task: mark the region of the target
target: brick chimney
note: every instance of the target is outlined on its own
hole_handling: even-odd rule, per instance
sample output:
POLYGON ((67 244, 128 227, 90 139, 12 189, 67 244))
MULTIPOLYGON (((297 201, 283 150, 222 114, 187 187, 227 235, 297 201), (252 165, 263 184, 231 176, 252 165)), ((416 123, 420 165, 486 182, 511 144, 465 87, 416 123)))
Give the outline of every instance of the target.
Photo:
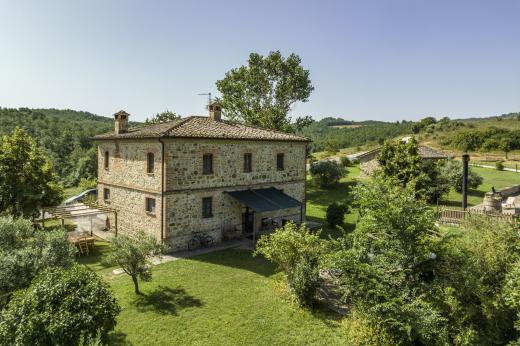
POLYGON ((117 135, 119 134, 128 132, 128 120, 129 114, 122 110, 114 114, 115 122, 115 134, 117 135))
POLYGON ((214 102, 209 105, 209 119, 216 121, 221 121, 221 105, 216 102, 214 102))

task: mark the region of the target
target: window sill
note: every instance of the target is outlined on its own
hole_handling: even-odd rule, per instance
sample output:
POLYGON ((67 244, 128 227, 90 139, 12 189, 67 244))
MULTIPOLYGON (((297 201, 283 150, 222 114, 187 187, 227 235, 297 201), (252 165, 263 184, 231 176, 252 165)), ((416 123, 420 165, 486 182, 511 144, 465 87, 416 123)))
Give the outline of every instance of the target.
POLYGON ((209 219, 213 218, 213 215, 209 215, 211 216, 203 216, 202 219, 209 219))
POLYGON ((156 175, 153 173, 147 173, 147 176, 149 177, 153 177, 156 175))
POLYGON ((146 215, 152 217, 156 217, 156 213, 154 212, 152 212, 146 211, 146 215))
POLYGON ((111 200, 107 199, 106 200, 105 198, 104 203, 109 204, 111 203, 111 200))

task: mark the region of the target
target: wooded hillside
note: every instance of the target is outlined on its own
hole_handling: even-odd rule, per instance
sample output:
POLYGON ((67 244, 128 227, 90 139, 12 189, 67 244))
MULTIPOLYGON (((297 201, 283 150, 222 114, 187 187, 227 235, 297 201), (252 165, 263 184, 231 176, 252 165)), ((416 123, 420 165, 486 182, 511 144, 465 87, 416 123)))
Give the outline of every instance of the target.
POLYGON ((88 178, 95 177, 97 168, 97 154, 91 140, 93 136, 113 129, 113 119, 100 116, 87 112, 70 110, 21 108, 17 109, 5 108, 0 108, 0 136, 10 133, 17 127, 24 128, 37 142, 44 150, 53 163, 55 169, 65 186, 72 186, 77 184, 81 178, 88 178))

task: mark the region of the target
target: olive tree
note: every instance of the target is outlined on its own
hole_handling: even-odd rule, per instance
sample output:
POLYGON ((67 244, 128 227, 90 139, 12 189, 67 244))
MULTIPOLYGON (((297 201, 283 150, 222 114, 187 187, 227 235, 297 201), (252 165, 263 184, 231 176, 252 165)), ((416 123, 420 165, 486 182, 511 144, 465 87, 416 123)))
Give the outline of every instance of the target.
POLYGON ((337 184, 343 175, 345 174, 345 170, 335 161, 326 160, 324 161, 318 161, 311 164, 310 169, 310 173, 314 181, 319 187, 324 188, 329 188, 337 184))
POLYGON ((116 265, 122 268, 127 275, 131 276, 134 286, 134 290, 136 294, 141 294, 139 287, 139 279, 143 281, 149 281, 152 279, 151 264, 150 259, 163 251, 163 246, 151 235, 143 231, 139 231, 135 235, 131 236, 121 235, 115 238, 112 243, 112 250, 106 256, 103 261, 108 265, 116 265))
POLYGON ((47 268, 62 267, 70 267, 74 262, 74 257, 77 251, 75 247, 67 241, 65 231, 61 229, 57 229, 45 232, 39 231, 35 231, 30 220, 22 219, 16 219, 12 217, 0 217, 0 296, 7 298, 13 291, 27 287, 30 284, 34 277, 47 268))

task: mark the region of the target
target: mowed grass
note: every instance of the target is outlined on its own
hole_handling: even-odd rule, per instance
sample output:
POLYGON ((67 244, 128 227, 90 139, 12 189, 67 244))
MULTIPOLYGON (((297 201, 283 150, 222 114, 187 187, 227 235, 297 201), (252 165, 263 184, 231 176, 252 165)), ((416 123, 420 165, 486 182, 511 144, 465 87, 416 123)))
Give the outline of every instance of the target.
MULTIPOLYGON (((469 168, 483 177, 483 184, 476 189, 469 189, 468 194, 468 206, 474 206, 482 203, 485 193, 491 191, 493 186, 498 190, 507 187, 520 184, 520 173, 505 171, 499 171, 491 168, 471 167, 469 168)), ((449 195, 440 204, 457 207, 460 207, 462 202, 462 195, 454 190, 452 190, 449 195)))
POLYGON ((340 230, 334 230, 326 226, 326 210, 329 205, 334 202, 346 203, 350 207, 348 212, 345 217, 345 230, 350 231, 354 229, 358 218, 358 214, 356 209, 351 208, 351 189, 357 184, 360 173, 360 169, 358 165, 348 167, 348 174, 340 180, 338 185, 330 189, 322 189, 313 185, 310 177, 308 177, 307 184, 307 202, 306 206, 307 212, 307 219, 324 223, 323 232, 324 236, 330 235, 334 237, 340 234, 340 230))
POLYGON ((252 256, 251 251, 232 249, 209 253, 189 259, 184 259, 153 266, 153 281, 140 284, 143 295, 139 296, 134 293, 130 277, 126 275, 113 276, 110 269, 98 264, 99 258, 106 249, 100 251, 89 260, 83 257, 79 260, 101 274, 110 284, 123 312, 118 316, 116 330, 110 334, 110 343, 116 345, 340 345, 345 344, 345 331, 337 316, 323 310, 314 313, 297 307, 288 298, 282 274, 276 271, 275 267, 262 258, 252 256))

